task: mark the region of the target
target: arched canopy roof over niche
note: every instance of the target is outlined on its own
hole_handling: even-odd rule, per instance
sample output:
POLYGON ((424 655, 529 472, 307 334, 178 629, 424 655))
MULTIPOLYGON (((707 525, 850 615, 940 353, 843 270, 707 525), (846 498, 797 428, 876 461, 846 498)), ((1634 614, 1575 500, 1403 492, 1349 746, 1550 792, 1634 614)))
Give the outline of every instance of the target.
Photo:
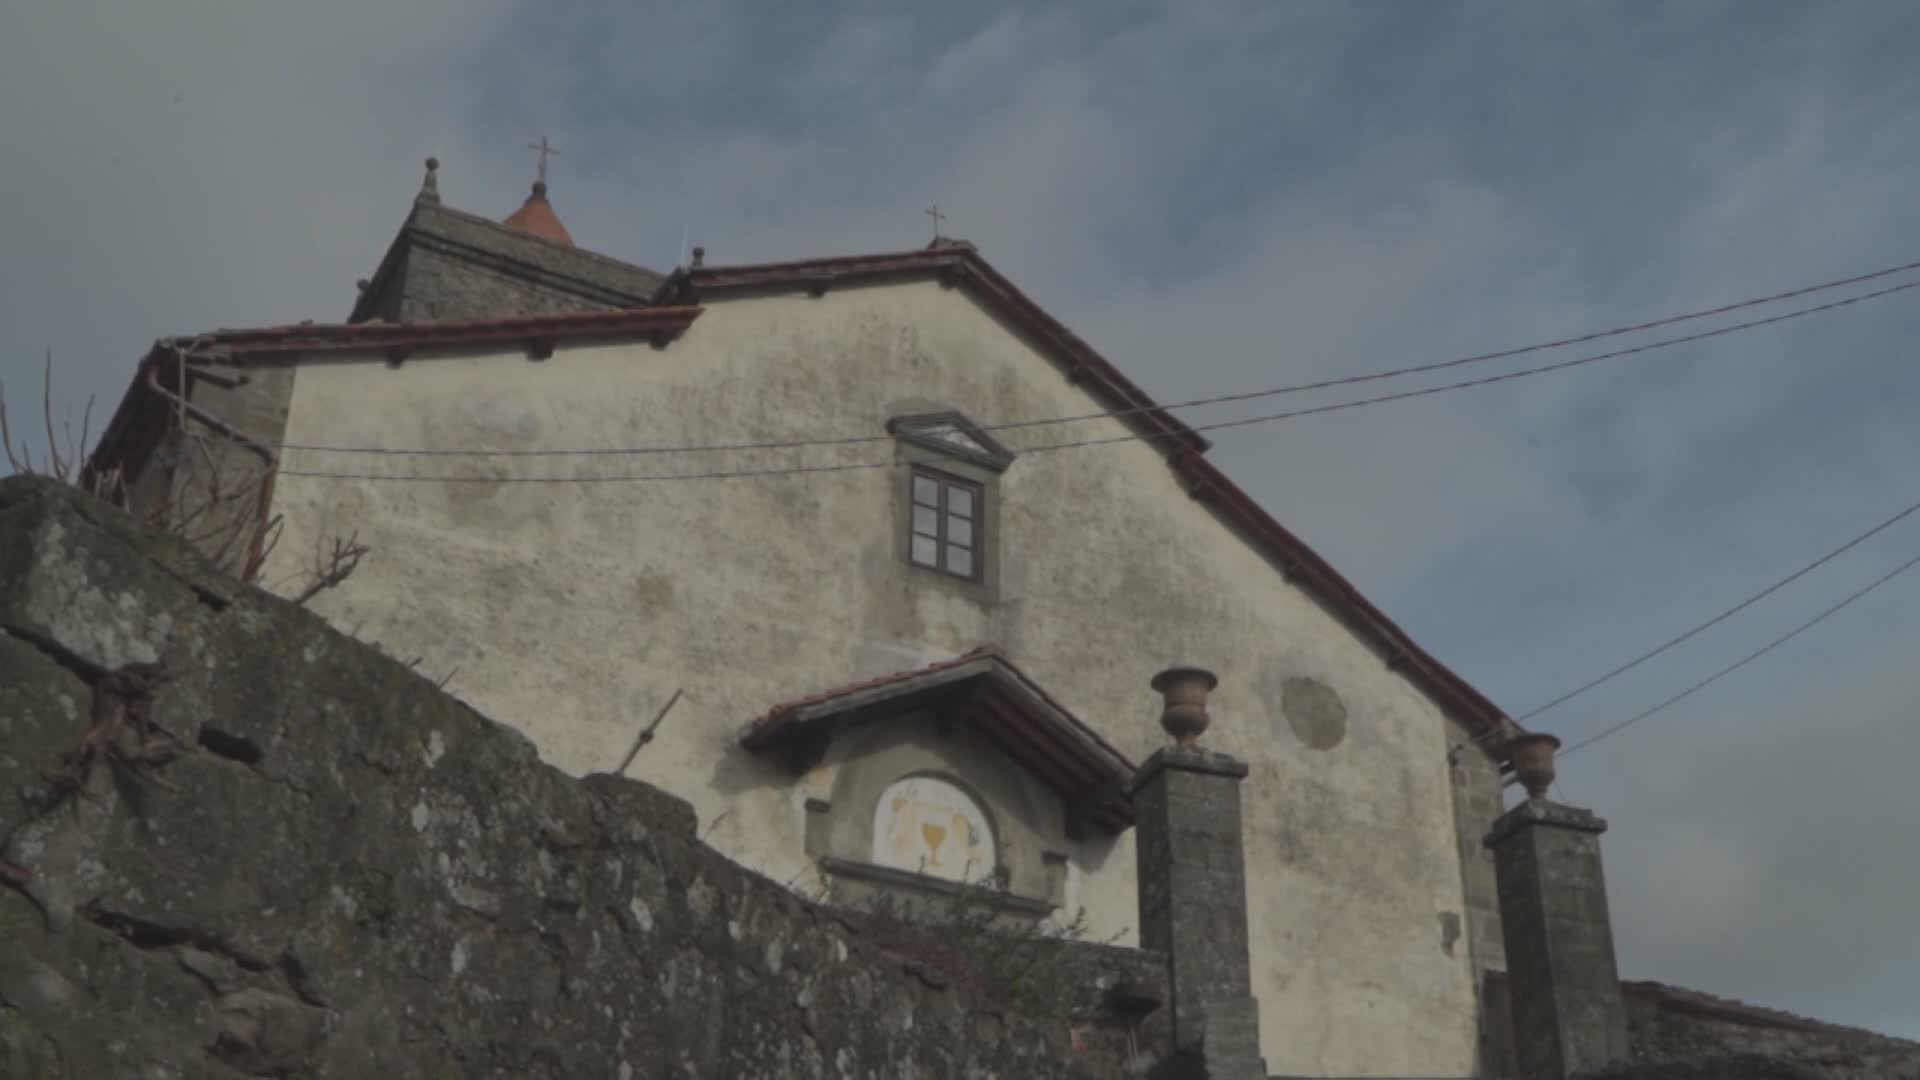
POLYGON ((755 753, 784 753, 796 772, 812 767, 838 735, 852 728, 914 713, 928 713, 970 726, 1062 797, 1075 819, 1114 835, 1134 824, 1128 788, 1136 768, 1132 762, 1052 698, 997 651, 982 647, 951 660, 828 691, 780 706, 747 725, 741 736, 742 746, 755 753))

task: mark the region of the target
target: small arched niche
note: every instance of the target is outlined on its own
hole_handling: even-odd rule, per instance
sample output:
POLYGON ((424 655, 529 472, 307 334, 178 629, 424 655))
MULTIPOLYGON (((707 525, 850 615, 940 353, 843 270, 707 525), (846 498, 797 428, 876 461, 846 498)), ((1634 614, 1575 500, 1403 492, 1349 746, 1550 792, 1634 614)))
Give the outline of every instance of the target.
POLYGON ((890 784, 881 794, 875 807, 870 860, 874 865, 959 883, 979 883, 993 878, 1000 866, 996 833, 984 806, 959 784, 937 775, 917 774, 903 777, 890 784))

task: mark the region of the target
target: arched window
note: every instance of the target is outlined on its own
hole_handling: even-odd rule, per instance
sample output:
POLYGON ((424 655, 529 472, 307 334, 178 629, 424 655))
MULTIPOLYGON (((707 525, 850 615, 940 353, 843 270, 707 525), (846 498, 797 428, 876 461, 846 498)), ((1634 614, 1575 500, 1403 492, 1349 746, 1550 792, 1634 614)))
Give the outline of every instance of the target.
POLYGON ((956 882, 980 883, 991 879, 999 868, 998 847, 991 822, 984 808, 960 786, 936 776, 921 774, 898 779, 883 791, 875 808, 871 858, 872 864, 956 882))

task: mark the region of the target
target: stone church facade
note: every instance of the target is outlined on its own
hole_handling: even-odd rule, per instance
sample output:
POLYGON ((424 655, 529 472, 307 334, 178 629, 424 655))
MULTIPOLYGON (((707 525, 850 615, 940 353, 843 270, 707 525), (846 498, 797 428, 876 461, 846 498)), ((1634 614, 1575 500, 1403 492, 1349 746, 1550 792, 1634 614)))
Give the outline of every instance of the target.
POLYGON ((266 526, 220 554, 283 593, 342 536, 368 547, 354 574, 311 602, 332 623, 410 659, 482 711, 521 730, 550 762, 578 774, 620 769, 689 800, 708 844, 779 883, 843 900, 881 891, 920 895, 988 879, 1009 918, 1083 925, 1095 940, 1137 941, 1130 777, 1166 737, 1142 703, 1147 677, 1176 663, 1199 664, 1217 675, 1208 743, 1248 762, 1242 797, 1252 986, 1268 1068, 1295 1075, 1472 1075, 1483 1061, 1485 974, 1505 969, 1491 861, 1480 842, 1501 810, 1499 746, 1517 730, 1498 708, 1441 665, 1206 460, 1207 444, 962 242, 888 254, 652 272, 577 248, 540 187, 503 223, 442 206, 434 170, 347 321, 162 340, 144 361, 92 464, 122 477, 134 510, 162 515, 215 476, 245 496, 209 501, 209 517, 266 526))

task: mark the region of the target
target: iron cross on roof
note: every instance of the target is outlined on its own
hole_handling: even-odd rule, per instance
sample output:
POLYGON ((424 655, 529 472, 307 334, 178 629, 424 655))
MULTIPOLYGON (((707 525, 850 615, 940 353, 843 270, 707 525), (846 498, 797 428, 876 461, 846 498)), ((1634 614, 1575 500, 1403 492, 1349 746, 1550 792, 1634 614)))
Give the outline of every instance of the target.
POLYGON ((536 150, 539 155, 537 170, 537 179, 543 185, 546 181, 548 156, 559 154, 558 148, 552 148, 544 134, 538 143, 527 143, 528 148, 536 150))
POLYGON ((932 218, 934 229, 934 239, 937 240, 941 239, 940 225, 945 216, 940 210, 937 205, 933 205, 922 212, 932 218))

